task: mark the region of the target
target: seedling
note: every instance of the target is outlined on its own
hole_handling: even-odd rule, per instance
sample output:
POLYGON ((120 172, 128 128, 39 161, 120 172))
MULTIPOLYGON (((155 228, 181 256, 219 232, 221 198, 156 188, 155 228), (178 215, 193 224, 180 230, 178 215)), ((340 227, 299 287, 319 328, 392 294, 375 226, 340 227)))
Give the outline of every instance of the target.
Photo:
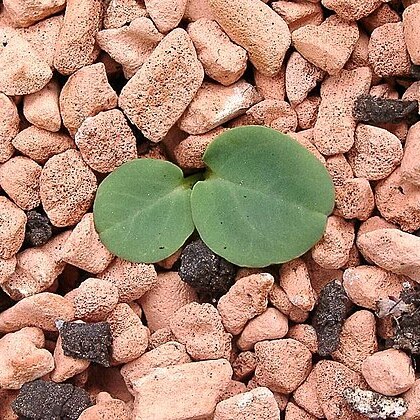
POLYGON ((150 263, 159 261, 169 256, 182 246, 195 229, 206 244, 212 251, 238 266, 261 267, 288 261, 301 255, 311 248, 323 235, 327 218, 334 206, 334 189, 330 176, 320 161, 297 142, 288 136, 271 129, 259 126, 246 126, 227 131, 218 136, 207 148, 203 160, 207 167, 207 171, 184 178, 181 169, 170 162, 150 159, 138 159, 125 163, 108 176, 99 186, 94 206, 94 218, 96 228, 104 245, 114 254, 128 261, 150 263))

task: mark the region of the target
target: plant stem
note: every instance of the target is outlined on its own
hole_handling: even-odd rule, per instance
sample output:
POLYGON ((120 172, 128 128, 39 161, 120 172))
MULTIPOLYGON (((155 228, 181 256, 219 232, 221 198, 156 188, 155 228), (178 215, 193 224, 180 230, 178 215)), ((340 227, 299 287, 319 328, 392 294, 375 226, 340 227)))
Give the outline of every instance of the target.
POLYGON ((189 188, 191 189, 194 185, 196 182, 204 180, 204 172, 198 172, 200 173, 196 173, 185 178, 183 183, 185 187, 189 188))

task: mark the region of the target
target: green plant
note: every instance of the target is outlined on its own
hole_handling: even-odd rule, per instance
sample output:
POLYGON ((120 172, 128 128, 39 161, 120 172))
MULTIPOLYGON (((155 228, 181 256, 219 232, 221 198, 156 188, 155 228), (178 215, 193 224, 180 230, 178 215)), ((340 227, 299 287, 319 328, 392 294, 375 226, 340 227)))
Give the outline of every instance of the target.
POLYGON ((203 157, 207 171, 184 178, 181 169, 169 162, 149 159, 137 159, 124 164, 111 173, 99 186, 94 206, 95 225, 102 241, 111 252, 122 258, 136 262, 154 262, 164 259, 179 249, 196 228, 203 241, 217 254, 238 266, 259 267, 288 261, 306 252, 323 236, 327 217, 334 207, 334 189, 330 176, 322 164, 309 152, 295 140, 274 130, 258 126, 245 126, 224 132, 209 145, 203 157))

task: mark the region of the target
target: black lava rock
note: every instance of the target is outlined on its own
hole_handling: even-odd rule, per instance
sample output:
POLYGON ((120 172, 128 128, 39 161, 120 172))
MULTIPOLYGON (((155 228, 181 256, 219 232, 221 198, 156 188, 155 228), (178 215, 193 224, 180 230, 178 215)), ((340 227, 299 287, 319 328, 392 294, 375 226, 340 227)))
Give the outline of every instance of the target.
POLYGON ((110 347, 112 343, 112 338, 110 326, 107 322, 91 323, 65 322, 59 327, 59 331, 62 341, 62 347, 65 355, 80 359, 85 359, 102 365, 106 367, 110 367, 110 347))
POLYGON ((36 380, 23 385, 16 399, 12 404, 13 411, 18 415, 21 420, 25 419, 38 420, 77 420, 83 411, 92 405, 88 393, 84 390, 71 384, 61 384, 40 380, 36 380))
POLYGON ((415 80, 420 80, 420 65, 412 65, 411 68, 410 74, 412 78, 417 79, 415 80))
POLYGON ((407 351, 414 355, 420 355, 420 286, 417 285, 413 287, 408 287, 403 290, 400 295, 398 304, 399 311, 398 315, 394 316, 393 320, 395 335, 390 341, 391 347, 407 351))
POLYGON ((353 115, 356 120, 360 122, 372 123, 376 124, 383 123, 397 123, 411 116, 411 114, 417 113, 419 105, 417 101, 407 101, 381 98, 368 95, 362 95, 357 98, 353 111, 353 115))
POLYGON ((322 356, 327 356, 336 350, 338 346, 343 323, 346 316, 349 304, 349 300, 342 285, 337 282, 332 281, 323 288, 320 294, 318 304, 315 310, 313 321, 313 325, 316 331, 318 339, 318 353, 322 356))
POLYGON ((44 244, 51 238, 52 234, 52 227, 49 218, 35 210, 27 211, 27 221, 25 233, 25 240, 28 245, 33 246, 40 246, 44 244))
POLYGON ((180 278, 201 293, 208 294, 213 297, 218 297, 226 293, 233 284, 235 275, 237 270, 236 266, 217 255, 207 247, 201 239, 193 242, 185 247, 181 255, 179 273, 180 278))

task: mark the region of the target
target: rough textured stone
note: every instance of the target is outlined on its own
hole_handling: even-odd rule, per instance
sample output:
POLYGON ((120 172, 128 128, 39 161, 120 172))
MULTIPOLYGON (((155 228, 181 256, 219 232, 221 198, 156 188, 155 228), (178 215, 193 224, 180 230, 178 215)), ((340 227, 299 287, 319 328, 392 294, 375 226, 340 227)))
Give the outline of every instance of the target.
POLYGON ((173 29, 177 27, 183 16, 186 8, 187 0, 145 0, 146 9, 152 19, 161 33, 166 33, 173 29))
POLYGON ((74 150, 69 150, 49 159, 42 171, 40 179, 40 192, 42 205, 53 225, 61 227, 73 225, 80 221, 92 204, 97 187, 97 181, 95 175, 84 162, 81 157, 80 153, 74 150))
POLYGON ((12 141, 19 132, 19 117, 16 105, 12 100, 2 93, 0 93, 0 164, 6 161, 13 155, 14 149, 12 143, 12 141))
POLYGON ((228 0, 209 0, 215 19, 232 40, 247 50, 251 62, 256 68, 260 72, 268 76, 274 76, 279 72, 286 52, 290 45, 291 41, 289 29, 284 20, 273 10, 268 6, 253 0, 243 0, 240 2, 233 3, 228 0))
POLYGON ((204 77, 204 72, 201 64, 198 60, 192 41, 184 30, 179 28, 174 30, 164 38, 140 69, 123 88, 119 100, 119 105, 128 117, 143 133, 149 140, 157 142, 163 139, 170 129, 180 117, 200 87, 204 77), (184 70, 188 68, 188 73, 184 70))
POLYGON ((27 218, 24 212, 12 202, 5 197, 0 197, 0 258, 4 259, 8 259, 15 255, 22 245, 25 237, 25 229, 27 218))

